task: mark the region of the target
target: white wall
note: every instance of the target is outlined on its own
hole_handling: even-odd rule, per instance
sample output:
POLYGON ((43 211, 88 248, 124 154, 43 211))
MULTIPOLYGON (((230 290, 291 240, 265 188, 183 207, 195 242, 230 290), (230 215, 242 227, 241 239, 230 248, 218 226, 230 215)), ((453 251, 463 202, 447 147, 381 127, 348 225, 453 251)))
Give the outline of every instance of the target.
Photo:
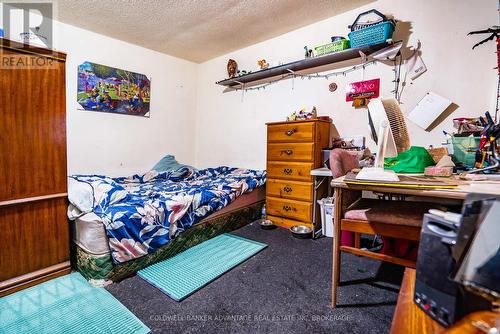
POLYGON ((66 71, 68 170, 69 174, 82 173, 92 173, 121 176, 148 171, 165 153, 173 154, 182 162, 194 165, 195 160, 194 122, 196 103, 197 64, 176 58, 75 27, 56 22, 55 27, 55 48, 67 54, 66 71), (77 66, 85 61, 93 62, 144 74, 151 78, 151 103, 150 118, 135 116, 82 111, 77 102, 77 66))
MULTIPOLYGON (((433 91, 450 99, 458 105, 459 109, 429 133, 407 121, 413 144, 423 146, 440 143, 443 139, 442 130, 452 130, 451 117, 478 115, 494 108, 497 77, 493 68, 496 64, 495 45, 491 42, 472 51, 471 46, 482 37, 466 37, 468 32, 498 24, 497 0, 453 0, 379 0, 369 5, 291 32, 273 39, 233 52, 201 64, 198 72, 196 166, 230 165, 255 168, 265 168, 266 136, 265 122, 284 120, 293 110, 314 105, 318 107, 319 114, 331 116, 341 135, 368 135, 366 111, 353 109, 345 100, 345 83, 362 80, 362 72, 354 72, 343 78, 304 80, 295 80, 295 87, 292 91, 292 80, 283 81, 269 87, 265 90, 247 92, 243 98, 241 92, 222 93, 223 88, 214 82, 227 77, 226 68, 227 59, 234 58, 242 69, 257 70, 256 60, 263 58, 269 61, 286 62, 303 58, 303 45, 311 47, 329 42, 330 36, 348 33, 347 26, 352 23, 358 13, 373 8, 393 15, 400 21, 411 22, 412 32, 409 38, 409 45, 415 45, 418 38, 422 43, 422 57, 428 68, 426 73, 405 89, 402 100, 404 112, 408 113, 424 95, 428 91, 433 91), (328 91, 329 82, 336 82, 340 88, 334 93, 328 91)), ((389 96, 393 87, 393 76, 392 67, 380 64, 366 68, 365 79, 381 77, 382 95, 389 96)))

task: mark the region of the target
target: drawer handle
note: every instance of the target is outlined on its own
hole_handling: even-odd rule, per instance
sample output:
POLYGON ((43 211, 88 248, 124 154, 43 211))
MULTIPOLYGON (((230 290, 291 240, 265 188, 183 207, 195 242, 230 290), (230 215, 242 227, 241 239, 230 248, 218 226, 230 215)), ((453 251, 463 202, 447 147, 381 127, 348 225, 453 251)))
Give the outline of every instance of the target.
POLYGON ((288 149, 286 150, 282 150, 281 153, 284 154, 289 155, 289 156, 293 154, 293 150, 292 149, 288 149))
POLYGON ((289 175, 291 175, 293 171, 291 168, 286 168, 284 169, 283 170, 284 174, 289 175))
POLYGON ((284 192, 286 193, 290 193, 292 192, 292 188, 288 186, 285 186, 283 189, 284 192))
POLYGON ((292 136, 296 131, 296 129, 291 129, 293 130, 289 130, 285 131, 285 135, 290 136, 292 136))
POLYGON ((285 205, 283 206, 283 210, 287 212, 293 210, 293 208, 291 206, 285 205))

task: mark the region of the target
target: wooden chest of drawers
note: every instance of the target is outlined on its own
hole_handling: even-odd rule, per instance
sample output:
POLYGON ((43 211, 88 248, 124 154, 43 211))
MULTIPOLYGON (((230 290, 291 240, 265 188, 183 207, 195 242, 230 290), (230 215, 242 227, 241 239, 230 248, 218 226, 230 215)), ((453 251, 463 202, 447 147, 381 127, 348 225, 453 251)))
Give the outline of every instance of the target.
MULTIPOLYGON (((328 147, 329 139, 330 121, 320 120, 308 120, 304 121, 267 123, 267 173, 266 196, 266 208, 267 218, 273 221, 277 226, 288 227, 299 224, 319 227, 321 219, 318 214, 314 222, 312 216, 313 206, 318 204, 313 203, 314 181, 310 175, 311 170, 322 166, 322 149, 328 147)), ((318 199, 326 193, 326 183, 318 191, 318 199)))

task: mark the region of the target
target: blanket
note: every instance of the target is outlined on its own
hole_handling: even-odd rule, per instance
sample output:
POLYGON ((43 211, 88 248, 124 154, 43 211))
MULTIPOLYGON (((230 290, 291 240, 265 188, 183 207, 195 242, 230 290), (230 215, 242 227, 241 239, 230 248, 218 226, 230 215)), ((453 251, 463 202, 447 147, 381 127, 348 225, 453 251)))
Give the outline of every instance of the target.
POLYGON ((122 263, 151 253, 163 246, 178 235, 212 213, 226 206, 239 196, 265 184, 267 174, 263 171, 225 167, 211 168, 197 170, 186 166, 176 171, 159 173, 153 170, 143 174, 137 174, 129 177, 111 178, 100 175, 70 175, 71 181, 86 185, 92 192, 91 210, 102 219, 109 241, 109 245, 114 263, 122 263))

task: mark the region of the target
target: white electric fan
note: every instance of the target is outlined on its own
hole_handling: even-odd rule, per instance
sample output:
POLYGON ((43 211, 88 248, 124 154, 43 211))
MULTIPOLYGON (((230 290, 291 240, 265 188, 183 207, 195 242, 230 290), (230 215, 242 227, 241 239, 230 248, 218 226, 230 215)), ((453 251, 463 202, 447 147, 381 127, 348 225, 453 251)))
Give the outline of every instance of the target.
POLYGON ((400 180, 393 170, 384 170, 384 157, 396 157, 398 153, 408 150, 410 147, 410 141, 404 117, 397 101, 393 98, 386 99, 372 99, 368 105, 369 124, 371 129, 373 139, 377 142, 377 153, 374 167, 365 167, 357 174, 356 179, 363 180, 385 181, 396 182, 400 180))

